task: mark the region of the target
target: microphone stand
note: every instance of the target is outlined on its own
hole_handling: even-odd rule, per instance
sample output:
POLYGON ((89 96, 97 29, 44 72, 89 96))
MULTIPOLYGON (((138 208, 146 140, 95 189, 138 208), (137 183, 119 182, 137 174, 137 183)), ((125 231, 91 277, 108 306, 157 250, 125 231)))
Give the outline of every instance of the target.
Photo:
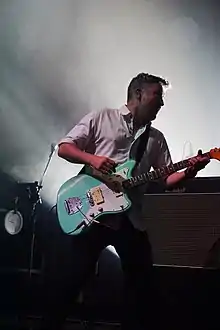
POLYGON ((35 194, 33 199, 29 188, 29 199, 32 199, 33 204, 31 212, 30 219, 33 225, 32 230, 31 249, 30 254, 29 273, 29 277, 31 278, 32 277, 32 273, 34 273, 33 267, 34 257, 34 251, 36 235, 37 214, 37 206, 42 203, 42 201, 40 195, 40 191, 43 187, 43 181, 48 169, 49 165, 56 150, 58 146, 55 144, 51 144, 51 150, 45 167, 42 175, 39 182, 35 180, 35 194))

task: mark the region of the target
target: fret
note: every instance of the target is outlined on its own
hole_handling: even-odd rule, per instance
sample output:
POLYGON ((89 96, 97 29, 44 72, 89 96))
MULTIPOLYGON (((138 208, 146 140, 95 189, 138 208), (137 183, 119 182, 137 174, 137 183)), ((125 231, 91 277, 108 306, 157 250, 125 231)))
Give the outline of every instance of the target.
POLYGON ((189 160, 185 160, 183 161, 182 162, 182 169, 187 167, 188 165, 189 167, 189 160))
POLYGON ((134 180, 132 180, 134 184, 137 182, 137 177, 136 176, 132 178, 134 180))
POLYGON ((176 171, 175 170, 174 164, 170 164, 168 167, 168 174, 170 174, 176 171))
POLYGON ((164 176, 168 173, 166 173, 166 169, 167 168, 163 167, 162 168, 157 170, 162 178, 164 176))
POLYGON ((164 166, 164 175, 166 175, 166 176, 170 174, 169 171, 169 169, 167 165, 165 168, 164 166))
POLYGON ((144 179, 144 182, 147 182, 148 180, 148 175, 149 174, 146 173, 142 174, 142 175, 144 179))
POLYGON ((188 165, 189 167, 189 160, 185 160, 184 162, 183 160, 183 168, 187 167, 188 165))
POLYGON ((147 174, 149 181, 153 180, 153 172, 151 172, 147 173, 147 174))
POLYGON ((157 170, 155 170, 151 172, 152 176, 152 180, 157 180, 158 178, 158 174, 157 170))
POLYGON ((142 177, 143 176, 140 175, 136 176, 136 178, 137 179, 136 183, 140 183, 141 185, 142 181, 142 177))
POLYGON ((155 179, 159 179, 161 177, 160 170, 161 169, 157 169, 154 171, 155 175, 155 179))
POLYGON ((153 180, 157 180, 158 179, 158 175, 157 170, 153 170, 155 171, 149 172, 150 174, 150 179, 153 180))
POLYGON ((175 164, 174 163, 174 167, 175 171, 177 171, 181 169, 182 167, 181 168, 181 163, 179 162, 175 164))
POLYGON ((174 164, 173 169, 174 167, 174 172, 178 171, 179 170, 178 163, 174 164))
POLYGON ((128 180, 131 187, 135 186, 134 185, 134 177, 133 177, 128 180))
POLYGON ((143 175, 139 175, 138 178, 141 183, 144 183, 144 179, 143 175))

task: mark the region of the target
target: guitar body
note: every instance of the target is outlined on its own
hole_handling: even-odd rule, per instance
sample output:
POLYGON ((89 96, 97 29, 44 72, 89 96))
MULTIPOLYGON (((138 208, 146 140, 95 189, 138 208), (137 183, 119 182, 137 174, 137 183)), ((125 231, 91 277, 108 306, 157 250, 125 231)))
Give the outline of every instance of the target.
POLYGON ((62 229, 65 233, 75 235, 79 234, 85 227, 95 221, 102 222, 102 215, 123 213, 131 207, 131 202, 126 193, 121 192, 117 193, 108 187, 108 179, 111 184, 111 178, 128 179, 132 177, 132 171, 135 165, 135 161, 130 160, 118 166, 115 173, 111 175, 103 175, 97 171, 101 178, 99 178, 97 172, 95 176, 89 172, 89 168, 85 166, 85 174, 80 174, 70 179, 64 183, 58 191, 57 200, 57 210, 59 222, 62 229))

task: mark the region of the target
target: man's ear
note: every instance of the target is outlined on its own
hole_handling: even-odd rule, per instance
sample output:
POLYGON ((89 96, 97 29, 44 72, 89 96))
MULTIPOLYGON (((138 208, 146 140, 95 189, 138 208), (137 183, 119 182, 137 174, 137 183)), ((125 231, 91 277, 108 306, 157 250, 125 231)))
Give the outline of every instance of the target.
POLYGON ((140 102, 141 100, 141 98, 142 94, 141 89, 136 89, 135 93, 136 97, 140 102))

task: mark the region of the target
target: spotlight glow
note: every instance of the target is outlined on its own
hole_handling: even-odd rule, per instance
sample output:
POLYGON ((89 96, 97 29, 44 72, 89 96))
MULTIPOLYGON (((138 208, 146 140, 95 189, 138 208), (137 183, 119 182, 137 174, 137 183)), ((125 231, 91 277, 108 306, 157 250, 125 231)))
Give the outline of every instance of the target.
MULTIPOLYGON (((147 72, 165 77, 171 83, 165 96, 165 105, 154 124, 166 136, 174 162, 182 159, 182 152, 185 141, 189 139, 193 152, 201 148, 204 152, 219 146, 219 128, 220 114, 218 110, 219 60, 219 33, 215 26, 215 6, 212 7, 212 0, 207 2, 203 1, 200 6, 192 2, 188 7, 184 1, 162 0, 155 1, 131 0, 94 0, 89 7, 87 1, 22 0, 24 1, 3 1, 0 14, 1 56, 0 66, 1 70, 1 85, 0 94, 1 106, 0 139, 2 155, 1 166, 3 171, 21 181, 36 181, 41 177, 50 151, 51 141, 59 141, 86 113, 105 107, 119 107, 126 102, 126 90, 131 78, 140 72, 147 72)), ((54 203, 58 189, 67 179, 77 174, 82 166, 70 164, 58 158, 55 152, 44 181, 43 196, 49 203, 54 203)), ((205 169, 200 172, 198 176, 219 176, 220 164, 213 160, 205 169)), ((53 151, 57 151, 56 144, 53 151)))

